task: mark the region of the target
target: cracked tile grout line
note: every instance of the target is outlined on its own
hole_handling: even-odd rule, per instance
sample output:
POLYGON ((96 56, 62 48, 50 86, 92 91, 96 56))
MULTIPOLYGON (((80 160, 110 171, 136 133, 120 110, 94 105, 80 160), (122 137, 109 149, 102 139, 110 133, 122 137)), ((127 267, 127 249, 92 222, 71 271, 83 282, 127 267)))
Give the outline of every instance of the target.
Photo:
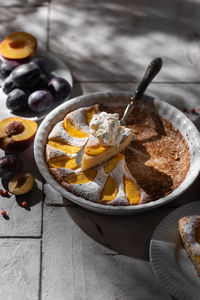
POLYGON ((46 40, 47 45, 46 43, 47 52, 51 51, 50 50, 49 42, 50 38, 50 22, 51 6, 51 0, 49 0, 48 3, 48 8, 47 23, 47 29, 46 27, 47 33, 47 42, 46 40))
POLYGON ((38 300, 41 300, 42 298, 42 279, 43 271, 42 273, 43 267, 43 230, 44 214, 44 204, 45 200, 44 185, 45 181, 43 179, 42 194, 42 198, 41 215, 41 231, 40 248, 40 266, 39 281, 38 298, 38 300))

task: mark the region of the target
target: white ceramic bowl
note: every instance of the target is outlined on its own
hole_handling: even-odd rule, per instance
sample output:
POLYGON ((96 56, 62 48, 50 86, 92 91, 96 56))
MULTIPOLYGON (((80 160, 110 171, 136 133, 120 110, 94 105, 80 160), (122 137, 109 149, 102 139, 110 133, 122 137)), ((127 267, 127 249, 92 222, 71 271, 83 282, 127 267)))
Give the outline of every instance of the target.
POLYGON ((41 124, 36 135, 34 145, 34 150, 35 160, 40 171, 45 180, 54 188, 61 193, 64 197, 85 208, 94 211, 105 214, 120 215, 140 213, 157 207, 167 203, 179 196, 190 186, 198 175, 200 170, 200 136, 199 132, 192 122, 180 111, 172 105, 158 99, 150 97, 145 97, 142 101, 145 106, 153 107, 157 110, 158 114, 173 124, 173 128, 178 129, 188 144, 191 156, 191 163, 190 168, 186 177, 182 184, 170 194, 164 197, 152 202, 135 206, 114 206, 95 203, 76 196, 64 189, 54 178, 49 171, 44 158, 45 148, 48 136, 51 130, 56 123, 63 119, 66 114, 71 111, 81 107, 88 106, 98 103, 103 104, 107 106, 112 105, 126 105, 132 95, 130 92, 115 92, 109 93, 103 92, 101 93, 94 93, 78 97, 68 101, 59 106, 50 113, 46 117, 41 124))

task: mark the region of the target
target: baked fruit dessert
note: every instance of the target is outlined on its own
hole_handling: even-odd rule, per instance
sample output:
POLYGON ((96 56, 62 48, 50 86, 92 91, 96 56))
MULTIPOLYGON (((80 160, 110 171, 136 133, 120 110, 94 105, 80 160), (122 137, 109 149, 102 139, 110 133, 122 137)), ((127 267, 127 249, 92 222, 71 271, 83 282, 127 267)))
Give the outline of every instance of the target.
POLYGON ((48 143, 46 147, 46 158, 50 171, 61 185, 74 194, 78 196, 94 202, 113 205, 135 205, 147 202, 149 201, 149 197, 137 183, 127 168, 124 155, 120 153, 130 142, 133 136, 133 130, 126 128, 120 128, 121 140, 118 145, 109 146, 103 147, 98 141, 98 139, 91 135, 89 126, 93 116, 98 114, 99 106, 95 105, 90 107, 80 108, 68 114, 63 121, 61 121, 55 125, 50 134, 48 143), (83 156, 81 166, 77 165, 76 159, 77 153, 87 142, 83 156))
POLYGON ((121 126, 119 120, 122 116, 124 111, 124 107, 97 105, 87 107, 83 107, 68 113, 63 120, 59 121, 52 129, 48 137, 48 141, 46 147, 46 161, 50 171, 57 181, 67 190, 77 196, 95 202, 110 205, 136 205, 158 199, 165 196, 170 193, 180 185, 184 179, 190 167, 190 153, 187 144, 179 131, 174 129, 171 123, 159 116, 156 111, 147 108, 143 105, 135 107, 132 113, 127 120, 127 127, 121 126))
POLYGON ((180 219, 179 222, 179 230, 183 244, 188 256, 196 269, 198 276, 200 276, 200 215, 193 215, 191 216, 186 216, 180 219))

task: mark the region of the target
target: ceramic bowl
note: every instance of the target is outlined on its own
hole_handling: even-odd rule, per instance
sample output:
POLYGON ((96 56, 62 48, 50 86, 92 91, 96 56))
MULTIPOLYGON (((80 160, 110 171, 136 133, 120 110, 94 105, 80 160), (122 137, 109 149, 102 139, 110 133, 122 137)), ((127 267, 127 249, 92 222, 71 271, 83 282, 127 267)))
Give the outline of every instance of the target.
POLYGON ((164 118, 172 124, 174 128, 179 130, 182 135, 185 139, 188 145, 191 157, 191 161, 190 168, 185 179, 180 186, 171 193, 166 196, 152 202, 135 206, 114 206, 95 203, 76 196, 64 189, 54 178, 51 174, 45 161, 45 147, 49 133, 55 124, 63 119, 66 114, 71 111, 81 107, 88 106, 98 103, 108 106, 119 106, 126 105, 132 95, 130 92, 114 92, 110 93, 102 92, 100 93, 94 93, 77 97, 62 104, 49 113, 40 125, 35 138, 34 147, 34 154, 36 163, 42 175, 46 181, 48 183, 65 197, 75 203, 87 209, 104 214, 120 215, 140 213, 152 209, 170 202, 183 193, 194 181, 198 175, 200 170, 200 136, 199 132, 190 119, 187 118, 183 113, 173 106, 156 98, 148 97, 147 96, 142 99, 142 105, 154 107, 160 116, 164 118))

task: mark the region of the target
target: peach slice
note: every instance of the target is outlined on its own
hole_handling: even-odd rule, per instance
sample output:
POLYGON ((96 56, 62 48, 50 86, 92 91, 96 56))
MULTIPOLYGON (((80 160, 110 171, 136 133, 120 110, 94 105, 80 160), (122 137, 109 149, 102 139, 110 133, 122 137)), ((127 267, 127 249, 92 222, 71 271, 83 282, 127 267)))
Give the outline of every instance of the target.
POLYGON ((50 140, 49 140, 48 144, 53 147, 55 148, 63 151, 67 154, 73 154, 78 152, 81 148, 82 147, 78 147, 65 144, 61 142, 57 142, 50 140))
POLYGON ((135 181, 129 178, 125 177, 124 178, 124 187, 127 198, 129 200, 130 204, 135 204, 135 205, 139 204, 140 198, 140 193, 135 182, 133 182, 135 181))
POLYGON ((116 181, 109 175, 107 179, 101 194, 100 198, 101 202, 108 202, 114 199, 116 196, 118 192, 118 189, 116 181))
POLYGON ((0 52, 2 56, 8 59, 23 59, 29 57, 33 57, 35 54, 37 47, 37 41, 35 37, 28 33, 24 32, 14 32, 6 37, 1 43, 0 46, 0 52))
POLYGON ((71 123, 68 119, 65 119, 63 123, 63 126, 64 128, 68 133, 70 135, 73 137, 79 138, 83 138, 88 137, 88 136, 89 135, 84 132, 80 130, 75 129, 71 123))
POLYGON ((94 114, 97 114, 97 109, 95 107, 91 107, 91 108, 85 111, 85 116, 86 124, 89 126, 91 120, 94 114))
POLYGON ((84 151, 86 153, 89 155, 94 156, 96 156, 106 151, 110 148, 109 146, 105 147, 103 146, 99 146, 101 147, 86 147, 84 151))
POLYGON ((29 147, 32 142, 33 142, 37 129, 37 123, 34 121, 23 119, 19 117, 11 117, 9 118, 3 119, 0 123, 0 148, 9 153, 14 153, 22 151, 29 147))
POLYGON ((64 156, 60 157, 59 157, 51 159, 49 162, 50 167, 61 168, 65 168, 74 170, 78 168, 79 167, 76 162, 75 159, 76 158, 70 158, 70 159, 64 156))
POLYGON ((78 174, 71 174, 67 176, 66 177, 65 179, 68 183, 73 184, 84 184, 90 182, 94 180, 97 174, 97 171, 93 169, 92 170, 88 170, 78 174))
POLYGON ((118 154, 106 162, 106 163, 104 167, 104 172, 108 174, 109 173, 114 169, 119 162, 120 160, 125 159, 125 156, 124 155, 119 153, 120 154, 118 154))
POLYGON ((35 180, 33 175, 30 173, 26 172, 22 172, 20 173, 19 173, 10 179, 9 183, 8 184, 8 188, 10 192, 11 193, 15 195, 21 195, 25 194, 31 190, 33 188, 35 180))

